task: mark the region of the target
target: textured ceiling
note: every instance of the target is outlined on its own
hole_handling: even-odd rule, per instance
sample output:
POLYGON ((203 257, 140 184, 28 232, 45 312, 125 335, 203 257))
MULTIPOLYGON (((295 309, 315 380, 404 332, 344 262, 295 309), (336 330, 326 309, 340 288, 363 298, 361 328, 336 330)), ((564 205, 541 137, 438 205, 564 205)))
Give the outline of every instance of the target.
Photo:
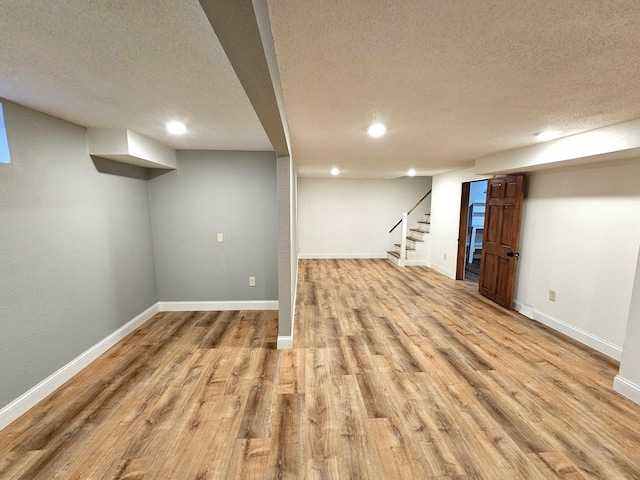
POLYGON ((640 117, 640 1, 539 0, 499 1, 451 0, 268 0, 294 157, 300 175, 326 175, 329 167, 336 165, 348 176, 390 177, 403 175, 411 166, 423 175, 471 164, 474 159, 535 143, 534 133, 547 129, 560 130, 567 135, 640 117), (376 119, 384 122, 388 128, 387 136, 373 141, 366 136, 367 126, 376 119))
MULTIPOLYGON (((294 158, 300 175, 326 175, 333 165, 351 177, 391 178, 403 175, 411 167, 424 176, 469 165, 478 158, 535 143, 534 133, 547 129, 561 130, 568 135, 640 117, 640 1, 545 0, 252 0, 268 4, 294 158), (366 129, 375 119, 386 123, 389 133, 376 141, 367 137, 366 129)), ((88 127, 128 128, 180 149, 223 149, 272 150, 267 136, 198 1, 84 0, 3 0, 0 33, 0 96, 88 127), (166 135, 163 123, 173 118, 186 121, 190 134, 180 137, 166 135)), ((247 48, 247 64, 256 52, 247 48)))
POLYGON ((271 145, 201 7, 197 0, 148 1, 134 0, 95 1, 81 0, 37 1, 33 0, 11 0, 2 2, 0 37, 0 96, 7 99, 88 127, 125 127, 181 149, 223 149, 272 150, 271 145), (163 124, 170 119, 184 120, 190 132, 182 137, 167 135, 163 124))

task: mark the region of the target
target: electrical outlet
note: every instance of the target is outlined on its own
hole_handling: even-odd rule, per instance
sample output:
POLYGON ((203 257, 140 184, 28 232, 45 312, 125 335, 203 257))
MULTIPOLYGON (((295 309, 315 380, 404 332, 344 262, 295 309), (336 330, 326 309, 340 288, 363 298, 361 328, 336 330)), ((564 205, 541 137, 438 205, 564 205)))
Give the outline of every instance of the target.
POLYGON ((217 242, 221 243, 225 240, 224 239, 223 233, 218 233, 217 236, 217 242))
POLYGON ((552 290, 549 290, 549 300, 555 302, 556 300, 556 291, 552 290))
POLYGON ((256 285, 256 277, 249 277, 249 286, 251 287, 255 287, 256 285))

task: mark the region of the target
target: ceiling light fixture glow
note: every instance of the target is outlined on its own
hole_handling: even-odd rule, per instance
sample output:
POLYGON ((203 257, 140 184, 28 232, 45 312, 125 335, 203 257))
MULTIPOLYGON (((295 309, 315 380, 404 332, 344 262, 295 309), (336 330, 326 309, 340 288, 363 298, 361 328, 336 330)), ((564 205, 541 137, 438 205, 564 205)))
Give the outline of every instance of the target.
POLYGON ((186 133, 186 127, 183 123, 176 121, 171 121, 166 124, 166 127, 169 133, 177 135, 180 135, 186 133))
POLYGON ((416 170, 412 168, 413 169, 409 169, 407 173, 408 176, 412 177, 416 175, 416 170))
POLYGON ((333 176, 337 176, 340 172, 340 170, 339 169, 334 167, 334 168, 331 169, 331 173, 333 176))
POLYGON ((538 140, 543 141, 547 141, 559 137, 561 133, 560 131, 544 131, 535 134, 538 140))
POLYGON ((380 137, 385 134, 386 130, 386 126, 381 123, 373 123, 368 129, 368 133, 370 137, 376 138, 380 137))

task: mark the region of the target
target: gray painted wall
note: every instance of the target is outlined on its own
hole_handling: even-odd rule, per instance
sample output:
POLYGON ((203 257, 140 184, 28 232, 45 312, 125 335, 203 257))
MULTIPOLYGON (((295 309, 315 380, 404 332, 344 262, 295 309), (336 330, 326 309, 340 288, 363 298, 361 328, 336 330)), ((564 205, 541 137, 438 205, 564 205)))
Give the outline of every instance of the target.
POLYGON ((104 160, 93 161, 87 152, 84 128, 9 102, 3 103, 12 164, 0 164, 0 363, 0 409, 152 305, 157 301, 148 191, 145 170, 104 160))
POLYGON ((157 275, 159 301, 217 301, 278 300, 277 243, 276 160, 274 152, 200 151, 178 151, 178 170, 160 175, 149 181, 157 275), (256 287, 249 287, 249 276, 256 276, 256 287), (216 239, 217 233, 224 233, 224 243, 218 243, 216 239))

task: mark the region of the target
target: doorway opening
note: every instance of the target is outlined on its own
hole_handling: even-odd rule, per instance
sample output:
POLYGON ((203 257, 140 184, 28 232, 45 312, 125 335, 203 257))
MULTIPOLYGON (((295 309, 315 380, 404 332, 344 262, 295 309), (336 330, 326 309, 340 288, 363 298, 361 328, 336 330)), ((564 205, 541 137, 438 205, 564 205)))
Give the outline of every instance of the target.
POLYGON ((461 209, 458 248, 457 270, 456 279, 479 283, 480 268, 484 227, 484 222, 486 202, 487 180, 476 181, 463 183, 462 189, 461 209))

